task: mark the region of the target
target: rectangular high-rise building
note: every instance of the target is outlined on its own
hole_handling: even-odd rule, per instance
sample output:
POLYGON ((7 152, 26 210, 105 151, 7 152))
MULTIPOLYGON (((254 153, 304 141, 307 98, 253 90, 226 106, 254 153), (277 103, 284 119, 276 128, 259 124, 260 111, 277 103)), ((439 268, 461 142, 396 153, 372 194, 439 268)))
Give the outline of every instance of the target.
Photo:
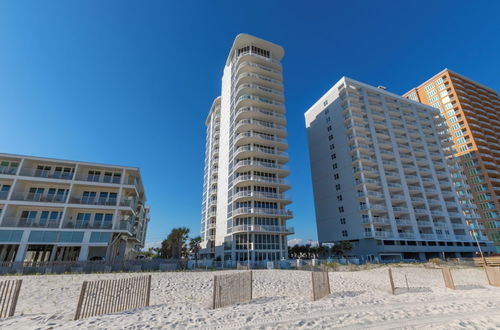
POLYGON ((460 160, 477 209, 479 216, 479 226, 496 246, 496 252, 500 254, 500 207, 498 199, 500 192, 500 173, 499 169, 500 149, 499 138, 500 116, 500 99, 497 92, 455 72, 445 69, 434 76, 419 86, 406 93, 404 97, 432 106, 440 111, 441 116, 445 118, 453 140, 453 149, 455 154, 460 160))
POLYGON ((138 168, 75 161, 7 154, 0 154, 0 262, 74 261, 101 260, 111 261, 135 258, 144 244, 149 217, 149 208, 145 203, 146 197, 138 168))
MULTIPOLYGON (((423 260, 433 257, 472 256, 478 249, 474 239, 469 233, 463 207, 451 175, 461 170, 456 161, 445 148, 450 142, 446 137, 446 125, 442 121, 437 110, 386 91, 348 78, 342 78, 305 113, 312 175, 319 243, 335 243, 349 240, 353 246, 351 254, 367 260, 380 259, 416 259, 423 260)), ((492 250, 492 244, 485 242, 483 237, 479 237, 484 251, 492 250)))
POLYGON ((291 188, 286 178, 289 174, 286 136, 287 138, 281 58, 284 54, 283 48, 267 41, 245 34, 240 34, 236 38, 228 56, 223 72, 221 94, 213 103, 206 121, 206 145, 201 225, 202 255, 208 258, 237 261, 248 261, 279 260, 287 257, 287 235, 293 233, 293 229, 286 226, 286 221, 292 218, 292 213, 285 207, 292 202, 284 193, 291 188))

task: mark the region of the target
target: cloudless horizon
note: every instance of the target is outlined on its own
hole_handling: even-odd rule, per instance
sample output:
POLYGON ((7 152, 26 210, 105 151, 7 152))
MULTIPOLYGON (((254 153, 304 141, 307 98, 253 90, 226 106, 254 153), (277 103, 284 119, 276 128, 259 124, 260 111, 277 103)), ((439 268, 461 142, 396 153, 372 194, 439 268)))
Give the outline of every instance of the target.
POLYGON ((151 212, 151 220, 147 235, 148 245, 162 241, 173 227, 188 226, 192 237, 199 235, 205 147, 205 120, 214 98, 220 95, 222 71, 234 38, 240 33, 247 33, 280 45, 285 49, 283 67, 289 138, 291 195, 294 218, 287 223, 297 231, 290 239, 317 240, 315 217, 304 116, 304 112, 344 75, 368 84, 386 86, 388 91, 401 95, 447 67, 495 90, 500 91, 500 19, 500 2, 494 1, 377 1, 311 1, 307 2, 275 1, 236 2, 215 0, 211 1, 21 1, 0 1, 0 152, 140 167, 151 212))

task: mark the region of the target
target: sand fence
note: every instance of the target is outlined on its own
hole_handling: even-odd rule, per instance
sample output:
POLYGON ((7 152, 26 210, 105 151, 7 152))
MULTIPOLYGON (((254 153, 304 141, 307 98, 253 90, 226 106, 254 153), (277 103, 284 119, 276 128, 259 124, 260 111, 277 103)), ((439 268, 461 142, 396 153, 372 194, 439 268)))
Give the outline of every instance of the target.
POLYGON ((111 280, 84 281, 82 286, 75 316, 75 320, 93 316, 112 313, 149 306, 151 286, 151 275, 111 280))
POLYGON ((218 308, 239 303, 247 302, 252 300, 253 276, 252 271, 240 272, 234 274, 220 275, 214 275, 213 287, 212 308, 218 308))
POLYGON ((445 285, 445 287, 451 289, 455 289, 455 285, 453 279, 450 268, 446 267, 445 267, 441 269, 445 285))
POLYGON ((14 315, 22 283, 22 280, 8 280, 0 282, 0 318, 10 317, 14 315))
POLYGON ((312 296, 313 302, 320 299, 331 294, 330 284, 329 279, 328 271, 311 271, 312 287, 312 296))
POLYGON ((496 267, 485 266, 485 270, 489 284, 493 286, 500 286, 500 266, 496 267))

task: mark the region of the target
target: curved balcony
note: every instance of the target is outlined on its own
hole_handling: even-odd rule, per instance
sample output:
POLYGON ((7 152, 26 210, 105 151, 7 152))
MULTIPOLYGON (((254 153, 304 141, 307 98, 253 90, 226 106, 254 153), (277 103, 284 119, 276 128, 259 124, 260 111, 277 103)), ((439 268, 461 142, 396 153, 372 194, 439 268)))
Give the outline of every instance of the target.
POLYGON ((275 98, 275 101, 282 102, 284 101, 284 94, 282 91, 276 90, 272 88, 267 87, 256 84, 245 83, 240 85, 237 89, 235 93, 235 99, 239 99, 240 96, 247 94, 251 94, 255 96, 261 96, 265 98, 270 98, 273 102, 275 98))
POLYGON ((286 218, 290 218, 294 217, 292 211, 283 209, 260 208, 250 207, 241 207, 243 208, 238 208, 234 210, 233 211, 233 216, 243 215, 247 215, 251 216, 252 215, 275 216, 286 218))
POLYGON ((269 98, 254 95, 250 94, 245 94, 240 96, 237 100, 234 108, 237 109, 241 107, 246 107, 251 106, 260 107, 264 106, 265 107, 281 113, 285 113, 284 103, 276 101, 269 98))
POLYGON ((290 187, 289 183, 284 179, 278 178, 273 178, 261 176, 251 175, 242 175, 235 178, 233 184, 236 186, 241 183, 259 182, 260 183, 274 186, 277 185, 282 187, 282 189, 289 189, 290 187))
POLYGON ((254 119, 242 119, 236 124, 235 129, 235 133, 240 133, 244 131, 258 130, 267 133, 279 135, 286 137, 287 135, 286 127, 275 123, 254 119))
POLYGON ((239 75, 236 80, 235 86, 245 83, 256 83, 266 85, 264 86, 276 89, 283 91, 283 84, 281 80, 275 79, 272 78, 265 75, 258 74, 256 73, 247 72, 239 75))
POLYGON ((245 107, 239 108, 236 112, 236 116, 235 120, 237 121, 241 119, 258 119, 275 121, 279 124, 284 125, 286 124, 286 119, 284 114, 272 111, 257 107, 245 107))
POLYGON ((240 61, 236 67, 236 76, 240 75, 247 72, 261 74, 265 74, 270 76, 274 79, 282 80, 282 71, 272 67, 264 64, 253 63, 249 61, 240 61))
POLYGON ((259 147, 251 146, 241 146, 236 149, 235 153, 235 157, 247 158, 253 156, 264 157, 284 162, 288 161, 288 153, 283 151, 263 148, 259 147))
POLYGON ((292 234, 294 234, 294 227, 278 226, 256 225, 240 225, 238 226, 234 226, 232 230, 233 233, 249 232, 268 233, 292 234))
POLYGON ((270 171, 274 173, 280 173, 284 175, 289 175, 289 170, 288 166, 274 163, 270 163, 258 161, 248 160, 242 160, 235 163, 234 171, 242 171, 244 172, 252 170, 261 170, 265 169, 266 171, 270 171))
POLYGON ((235 142, 236 146, 243 145, 252 143, 265 144, 270 144, 280 149, 286 150, 288 146, 286 139, 281 138, 274 135, 268 135, 251 131, 247 132, 243 132, 236 135, 235 142))
POLYGON ((262 200, 270 200, 279 201, 283 204, 287 204, 291 203, 291 198, 282 193, 261 192, 259 191, 241 191, 233 194, 233 201, 239 201, 262 200))

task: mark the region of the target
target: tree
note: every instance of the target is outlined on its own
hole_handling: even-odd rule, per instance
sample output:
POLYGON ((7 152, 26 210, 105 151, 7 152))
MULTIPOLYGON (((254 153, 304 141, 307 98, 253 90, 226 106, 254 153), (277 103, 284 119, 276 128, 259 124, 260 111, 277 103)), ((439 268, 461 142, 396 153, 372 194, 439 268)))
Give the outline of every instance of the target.
POLYGON ((162 243, 161 250, 161 256, 164 258, 181 259, 179 258, 187 256, 187 250, 186 243, 190 229, 185 227, 181 227, 179 228, 174 228, 167 237, 162 243))
POLYGON ((351 251, 353 247, 352 248, 352 244, 348 241, 342 241, 340 242, 335 244, 332 249, 336 256, 345 256, 345 254, 351 251))
POLYGON ((195 264, 197 268, 198 265, 198 260, 199 252, 201 248, 201 241, 202 241, 200 236, 198 236, 196 237, 191 239, 189 245, 190 254, 191 253, 193 254, 195 259, 195 264))

